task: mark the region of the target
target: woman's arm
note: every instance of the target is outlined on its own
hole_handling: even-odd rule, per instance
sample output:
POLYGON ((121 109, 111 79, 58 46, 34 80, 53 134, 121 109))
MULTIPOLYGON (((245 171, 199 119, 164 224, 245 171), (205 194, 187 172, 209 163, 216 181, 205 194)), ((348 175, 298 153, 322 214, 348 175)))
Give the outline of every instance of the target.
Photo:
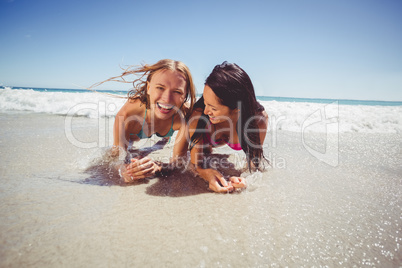
POLYGON ((138 103, 139 100, 128 100, 116 115, 114 123, 113 134, 113 140, 112 155, 118 160, 114 166, 122 178, 127 183, 136 180, 152 176, 158 168, 158 167, 152 160, 147 157, 141 159, 133 158, 129 164, 125 164, 124 161, 126 156, 129 143, 129 137, 130 129, 135 131, 141 127, 138 121, 142 118, 136 115, 142 112, 138 103))
POLYGON ((113 146, 122 148, 124 151, 127 150, 128 144, 128 138, 129 138, 126 134, 126 126, 125 122, 127 117, 127 115, 125 111, 120 110, 116 115, 114 122, 113 133, 113 146))
POLYGON ((224 193, 233 192, 234 188, 232 184, 227 182, 223 175, 219 171, 209 168, 205 168, 203 165, 203 155, 202 150, 196 148, 203 145, 197 143, 191 150, 191 162, 194 167, 194 171, 209 184, 209 188, 215 192, 224 193))
POLYGON ((259 129, 260 143, 261 147, 263 144, 266 136, 268 125, 268 115, 265 110, 263 112, 262 110, 261 116, 257 123, 258 129, 259 129))
MULTIPOLYGON (((231 183, 227 182, 223 175, 218 171, 204 166, 204 155, 203 151, 205 146, 211 146, 208 144, 204 144, 204 142, 201 138, 191 149, 190 153, 191 155, 191 162, 194 168, 194 171, 203 179, 208 182, 210 189, 216 192, 225 193, 233 191, 235 189, 231 183)), ((188 137, 191 137, 195 133, 197 124, 202 112, 198 111, 195 111, 190 118, 187 130, 188 132, 188 137)), ((187 147, 190 140, 188 138, 187 143, 187 147)))
POLYGON ((189 134, 189 128, 186 122, 184 121, 181 125, 176 137, 174 146, 173 151, 173 155, 170 162, 174 162, 187 155, 188 147, 190 139, 189 134))
POLYGON ((115 117, 113 131, 113 145, 122 148, 125 152, 129 144, 129 134, 131 129, 135 133, 136 129, 140 130, 141 126, 141 117, 137 115, 142 113, 143 108, 140 105, 140 101, 136 99, 132 100, 129 99, 122 107, 116 115, 115 117))

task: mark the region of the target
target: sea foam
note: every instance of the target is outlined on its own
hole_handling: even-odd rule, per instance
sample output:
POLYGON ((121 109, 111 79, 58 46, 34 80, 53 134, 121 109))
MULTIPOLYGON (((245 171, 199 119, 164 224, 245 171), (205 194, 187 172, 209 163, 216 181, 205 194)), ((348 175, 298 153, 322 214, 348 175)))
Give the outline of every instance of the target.
POLYGON ((113 97, 107 94, 88 91, 83 93, 69 92, 43 92, 30 89, 14 89, 7 87, 0 89, 0 112, 11 111, 26 111, 38 113, 45 113, 61 115, 72 115, 83 116, 93 118, 98 118, 99 116, 114 117, 126 100, 120 96, 113 97))
MULTIPOLYGON (((336 101, 329 104, 319 103, 297 102, 260 101, 267 111, 269 118, 269 131, 276 131, 284 130, 295 132, 323 132, 327 133, 338 132, 394 133, 402 133, 402 106, 379 106, 357 105, 341 105, 336 101)), ((5 87, 0 89, 0 112, 25 111, 30 112, 74 116, 82 116, 91 118, 106 117, 114 117, 126 100, 120 95, 112 96, 99 92, 55 92, 37 91, 30 89, 14 89, 5 87)))
POLYGON ((262 103, 270 117, 270 126, 271 130, 285 130, 297 132, 324 132, 328 133, 335 132, 353 132, 376 133, 402 133, 402 106, 379 106, 357 105, 341 105, 336 101, 330 104, 316 103, 288 102, 266 101, 260 103, 262 103))

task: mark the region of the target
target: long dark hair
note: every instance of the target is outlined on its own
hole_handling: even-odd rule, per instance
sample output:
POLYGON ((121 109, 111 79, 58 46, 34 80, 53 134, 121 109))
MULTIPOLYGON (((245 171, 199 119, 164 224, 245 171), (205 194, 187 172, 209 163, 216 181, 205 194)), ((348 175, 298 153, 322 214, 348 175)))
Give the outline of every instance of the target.
MULTIPOLYGON (((221 64, 215 66, 212 72, 206 79, 205 84, 209 86, 220 100, 221 104, 226 106, 233 110, 237 108, 240 109, 240 117, 236 129, 242 149, 246 155, 249 169, 251 172, 251 161, 257 169, 261 162, 264 158, 262 147, 260 144, 260 138, 259 133, 250 131, 244 131, 247 125, 247 129, 258 129, 257 118, 265 108, 257 101, 253 85, 249 76, 244 70, 234 63, 229 63, 225 61, 221 64)), ((206 125, 209 120, 204 111, 198 121, 196 130, 191 138, 190 147, 192 147, 202 139, 206 125)), ((205 109, 203 96, 194 104, 194 109, 205 109)))

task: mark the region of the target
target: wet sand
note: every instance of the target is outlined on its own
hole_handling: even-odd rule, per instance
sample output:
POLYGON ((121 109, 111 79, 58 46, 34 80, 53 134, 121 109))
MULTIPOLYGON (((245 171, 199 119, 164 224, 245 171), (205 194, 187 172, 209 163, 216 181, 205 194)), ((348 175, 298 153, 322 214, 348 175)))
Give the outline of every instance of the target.
MULTIPOLYGON (((303 141, 300 133, 283 131, 268 134, 265 148, 272 165, 261 173, 245 174, 249 183, 248 189, 239 193, 217 194, 208 191, 206 183, 189 172, 177 172, 166 178, 153 178, 130 185, 119 184, 114 173, 107 170, 105 163, 100 164, 106 147, 110 144, 110 122, 100 122, 107 129, 100 134, 97 130, 100 120, 75 117, 72 122, 72 134, 83 143, 98 142, 102 148, 82 149, 72 144, 65 130, 65 117, 41 114, 12 113, 0 115, 0 176, 0 267, 31 267, 78 266, 119 267, 123 266, 178 267, 281 267, 288 266, 397 267, 402 265, 401 236, 402 218, 402 134, 379 134, 341 133, 337 136, 321 134, 308 134, 303 141), (338 164, 333 166, 319 160, 306 149, 303 142, 316 151, 325 152, 325 142, 338 140, 338 164), (107 139, 99 143, 98 136, 107 139)), ((227 148, 221 148, 214 152, 219 159, 228 158, 238 168, 242 156, 227 148)), ((155 158, 168 158, 173 144, 167 144, 164 149, 152 151, 149 156, 155 158)), ((152 147, 154 143, 150 142, 143 147, 152 147)))

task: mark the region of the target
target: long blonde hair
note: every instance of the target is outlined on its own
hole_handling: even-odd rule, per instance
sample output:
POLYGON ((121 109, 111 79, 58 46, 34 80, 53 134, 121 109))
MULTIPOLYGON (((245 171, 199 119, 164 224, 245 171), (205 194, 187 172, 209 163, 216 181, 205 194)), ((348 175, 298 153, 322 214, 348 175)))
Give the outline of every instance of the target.
POLYGON ((186 82, 186 95, 184 103, 189 101, 189 106, 187 107, 184 105, 180 108, 184 115, 190 114, 193 109, 195 103, 196 97, 196 92, 191 73, 188 67, 182 62, 169 59, 163 59, 152 65, 144 64, 138 67, 129 66, 128 68, 124 69, 123 73, 119 76, 113 77, 109 79, 91 86, 91 88, 98 86, 106 82, 113 81, 118 82, 129 83, 133 83, 133 89, 128 92, 128 99, 134 99, 138 98, 144 104, 149 108, 149 97, 147 93, 147 83, 150 82, 154 74, 158 71, 162 70, 166 70, 177 71, 184 75, 186 82), (138 76, 134 81, 126 81, 125 77, 132 74, 138 76))

